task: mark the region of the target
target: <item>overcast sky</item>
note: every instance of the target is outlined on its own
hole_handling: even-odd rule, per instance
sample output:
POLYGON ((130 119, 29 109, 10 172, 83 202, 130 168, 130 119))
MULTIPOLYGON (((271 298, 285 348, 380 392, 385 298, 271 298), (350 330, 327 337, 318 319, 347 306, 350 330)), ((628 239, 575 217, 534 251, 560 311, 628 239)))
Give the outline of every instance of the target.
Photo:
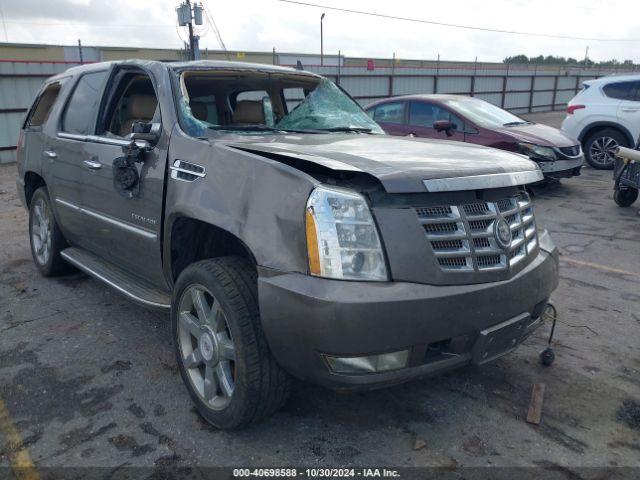
MULTIPOLYGON (((497 29, 605 39, 633 39, 637 41, 615 42, 572 40, 483 32, 371 17, 348 13, 283 3, 276 0, 205 0, 229 50, 272 50, 313 53, 319 53, 319 20, 321 13, 326 12, 324 23, 325 54, 341 52, 347 56, 390 57, 395 52, 398 58, 435 59, 439 53, 442 59, 453 60, 500 61, 507 56, 523 53, 530 56, 541 54, 583 58, 588 44, 590 58, 597 61, 611 59, 640 61, 640 8, 637 0, 460 0, 451 1, 309 0, 315 3, 392 15, 497 29)), ((84 45, 134 46, 179 48, 186 37, 186 29, 176 27, 175 8, 179 2, 170 0, 0 0, 3 21, 0 41, 74 45, 80 37, 84 45)), ((200 48, 220 49, 213 30, 204 28, 200 48)))

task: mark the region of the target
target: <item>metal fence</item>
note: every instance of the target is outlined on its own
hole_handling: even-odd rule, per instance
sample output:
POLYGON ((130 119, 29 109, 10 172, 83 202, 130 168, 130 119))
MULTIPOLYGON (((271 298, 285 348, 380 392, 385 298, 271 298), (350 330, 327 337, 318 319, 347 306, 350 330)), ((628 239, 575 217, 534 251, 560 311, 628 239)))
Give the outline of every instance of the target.
POLYGON ((304 68, 324 75, 340 84, 348 92, 363 106, 382 98, 399 95, 422 93, 427 94, 442 93, 474 96, 516 113, 527 113, 549 111, 562 109, 579 90, 583 81, 614 73, 614 71, 581 69, 545 69, 502 66, 498 68, 465 66, 389 67, 376 67, 368 71, 366 67, 334 66, 324 66, 312 65, 304 68))
MULTIPOLYGON (((419 66, 374 66, 365 64, 357 66, 337 64, 330 65, 304 65, 305 69, 324 75, 338 83, 363 106, 375 100, 391 96, 418 93, 447 93, 475 96, 516 113, 549 111, 563 108, 579 89, 583 81, 612 73, 614 70, 595 70, 566 67, 540 68, 533 66, 511 66, 499 64, 455 64, 441 62, 419 66)), ((22 120, 38 89, 46 78, 77 64, 73 62, 35 62, 0 60, 0 164, 15 161, 15 148, 22 120)))

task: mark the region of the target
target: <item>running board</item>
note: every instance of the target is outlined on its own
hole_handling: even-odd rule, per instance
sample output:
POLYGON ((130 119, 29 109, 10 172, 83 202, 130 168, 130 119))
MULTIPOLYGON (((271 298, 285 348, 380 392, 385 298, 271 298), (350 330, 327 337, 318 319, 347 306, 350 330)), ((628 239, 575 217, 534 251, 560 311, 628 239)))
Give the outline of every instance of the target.
POLYGON ((171 301, 170 294, 159 289, 142 280, 137 278, 118 267, 105 261, 97 256, 80 248, 70 247, 61 252, 62 258, 71 264, 94 278, 103 282, 128 298, 144 306, 156 308, 167 309, 171 308, 171 301))

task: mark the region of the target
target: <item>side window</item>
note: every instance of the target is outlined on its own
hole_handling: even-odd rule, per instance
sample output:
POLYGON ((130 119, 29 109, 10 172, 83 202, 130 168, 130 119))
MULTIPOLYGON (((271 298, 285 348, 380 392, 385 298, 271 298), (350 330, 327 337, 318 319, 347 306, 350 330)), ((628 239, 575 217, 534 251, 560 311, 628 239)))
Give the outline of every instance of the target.
MULTIPOLYGON (((107 116, 103 118, 100 134, 124 137, 132 133, 133 126, 136 122, 149 123, 158 117, 158 100, 152 82, 148 75, 136 72, 130 72, 120 76, 111 90, 114 94, 111 97, 105 111, 107 116)), ((115 78, 118 79, 118 73, 115 78)), ((192 109, 194 102, 192 100, 192 109)))
POLYGON ((404 114, 405 106, 404 102, 399 102, 397 103, 389 103, 377 106, 373 117, 376 122, 392 124, 404 124, 404 114))
POLYGON ((84 74, 79 80, 66 106, 62 121, 62 131, 70 133, 83 134, 88 134, 90 126, 95 118, 97 113, 101 98, 101 90, 108 73, 107 71, 101 71, 92 73, 84 74))
POLYGON ((414 126, 427 127, 432 128, 435 120, 434 107, 432 104, 421 102, 411 102, 409 109, 409 124, 414 126))
POLYGON ((457 116, 448 110, 437 105, 425 103, 426 102, 411 102, 409 113, 409 122, 411 125, 424 127, 433 128, 433 123, 440 120, 447 120, 451 122, 454 128, 454 130, 462 132, 465 128, 464 122, 457 116))
POLYGON ((47 86, 43 92, 36 100, 30 111, 29 115, 25 123, 24 128, 38 127, 43 125, 47 120, 60 91, 61 85, 57 82, 47 86))
POLYGON ((606 96, 610 98, 626 100, 627 99, 632 99, 633 91, 636 85, 636 82, 616 82, 604 86, 603 90, 606 96))

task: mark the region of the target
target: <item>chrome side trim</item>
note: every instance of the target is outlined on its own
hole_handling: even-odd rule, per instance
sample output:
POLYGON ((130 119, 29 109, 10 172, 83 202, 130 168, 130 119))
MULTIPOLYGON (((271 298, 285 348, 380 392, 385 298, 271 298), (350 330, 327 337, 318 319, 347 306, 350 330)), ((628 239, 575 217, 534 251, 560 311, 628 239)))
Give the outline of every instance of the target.
MULTIPOLYGON (((202 173, 189 170, 183 168, 172 166, 171 165, 170 170, 187 174, 195 176, 202 178, 206 176, 206 173, 202 173)), ((171 178, 175 178, 177 177, 173 177, 171 178)))
POLYGON ((110 217, 85 208, 81 208, 81 212, 99 220, 103 221, 112 225, 128 231, 132 233, 137 234, 146 238, 154 240, 158 237, 156 234, 112 218, 110 217))
POLYGON ((174 179, 189 182, 196 180, 198 178, 202 178, 206 177, 206 171, 204 167, 200 165, 182 160, 177 159, 173 163, 169 168, 171 171, 171 178, 174 179), (187 176, 187 178, 179 175, 181 173, 187 176), (188 178, 189 176, 194 178, 188 178))
MULTIPOLYGON (((121 147, 131 145, 131 140, 94 135, 87 135, 75 134, 64 132, 58 132, 57 134, 58 138, 84 142, 89 142, 121 147)), ((148 142, 139 140, 135 142, 138 148, 145 150, 149 148, 148 142)))
POLYGON ((120 228, 130 232, 144 237, 151 240, 157 240, 157 234, 149 231, 129 224, 105 215, 83 207, 78 206, 72 203, 56 197, 56 202, 62 205, 84 214, 85 214, 109 224, 120 228))
POLYGON ((68 133, 64 132, 58 132, 57 136, 59 138, 78 141, 84 142, 87 138, 87 135, 77 134, 68 133))
POLYGON ((65 260, 91 276, 103 282, 129 298, 144 305, 158 308, 169 309, 172 305, 158 303, 144 299, 133 294, 126 289, 122 287, 78 261, 78 260, 69 255, 64 251, 60 252, 60 254, 65 260))
POLYGON ((72 209, 76 211, 80 211, 81 209, 80 207, 76 205, 64 200, 60 198, 56 198, 56 203, 58 203, 62 205, 72 209))
POLYGON ((468 177, 452 177, 436 179, 422 180, 428 192, 443 192, 497 188, 521 185, 544 180, 543 174, 538 168, 537 170, 493 174, 466 176, 468 177))

